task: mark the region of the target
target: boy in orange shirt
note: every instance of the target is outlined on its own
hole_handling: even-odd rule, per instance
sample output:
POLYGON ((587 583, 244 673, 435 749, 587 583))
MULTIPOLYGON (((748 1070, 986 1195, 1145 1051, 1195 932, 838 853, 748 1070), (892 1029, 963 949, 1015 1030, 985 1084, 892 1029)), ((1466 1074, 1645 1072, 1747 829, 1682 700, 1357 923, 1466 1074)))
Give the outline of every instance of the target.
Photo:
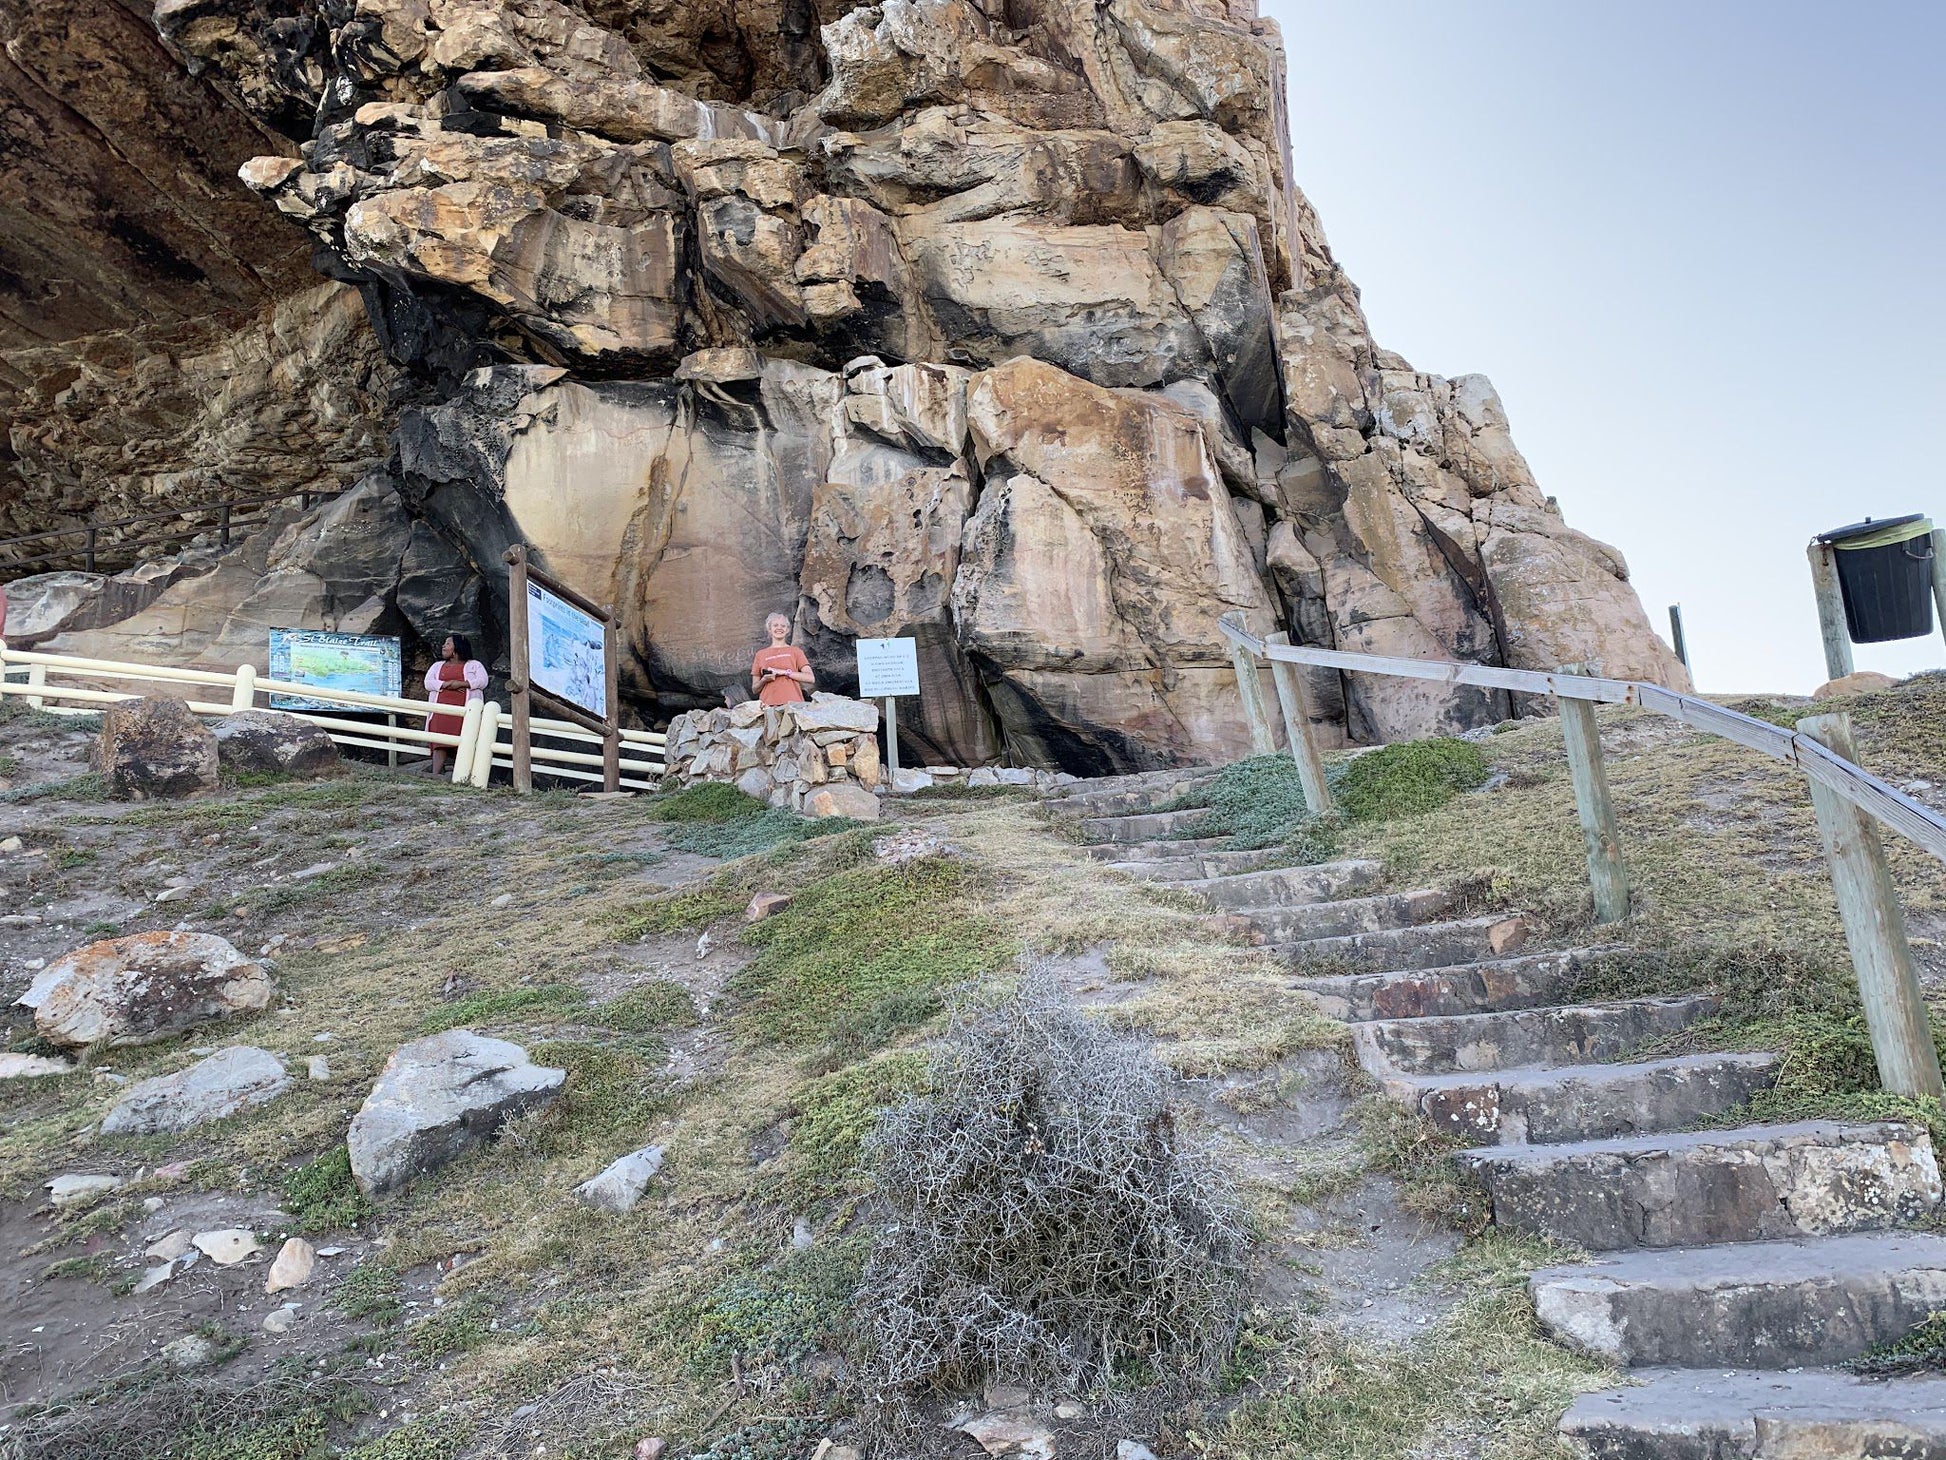
POLYGON ((814 676, 807 658, 800 649, 788 643, 790 621, 781 613, 772 613, 765 621, 771 644, 754 655, 750 686, 764 705, 780 705, 805 701, 804 688, 814 686, 814 676))

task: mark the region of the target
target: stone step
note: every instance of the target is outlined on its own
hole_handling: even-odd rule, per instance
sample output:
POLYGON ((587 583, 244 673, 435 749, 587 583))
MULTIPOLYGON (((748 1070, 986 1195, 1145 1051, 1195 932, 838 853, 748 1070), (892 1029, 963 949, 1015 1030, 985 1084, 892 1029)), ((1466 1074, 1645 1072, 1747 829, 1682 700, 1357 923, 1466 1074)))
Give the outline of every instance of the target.
POLYGON ((1106 862, 1179 860, 1187 864, 1201 855, 1226 851, 1232 838, 1225 836, 1188 838, 1127 843, 1110 842, 1086 844, 1083 849, 1093 859, 1106 862))
POLYGON ((1269 941, 1277 943, 1306 942, 1416 926, 1437 918, 1451 909, 1457 899, 1451 893, 1435 888, 1370 895, 1303 905, 1245 906, 1227 909, 1248 919, 1269 941))
POLYGON ((1569 1142, 1678 1130, 1728 1112, 1774 1082, 1780 1058, 1768 1052, 1690 1055, 1632 1064, 1517 1068, 1490 1073, 1390 1074, 1380 1077, 1387 1094, 1442 1129, 1476 1143, 1569 1142))
POLYGON ((1776 1369, 1845 1362, 1878 1345, 1897 1342, 1946 1304, 1946 1236, 1911 1231, 1619 1253, 1584 1264, 1537 1270, 1528 1286, 1542 1327, 1557 1341, 1621 1366, 1721 1369, 1776 1369))
POLYGON ((1712 995, 1695 994, 1594 1004, 1364 1022, 1351 1028, 1361 1062, 1370 1073, 1442 1074, 1499 1070, 1518 1067, 1602 1063, 1618 1059, 1650 1040, 1672 1034, 1709 1015, 1720 1006, 1712 995))
POLYGON ((1262 914, 1256 910, 1341 901, 1357 897, 1380 883, 1384 874, 1383 864, 1368 860, 1350 860, 1255 871, 1180 882, 1182 890, 1200 893, 1221 909, 1251 912, 1253 918, 1262 914))
POLYGON ((1486 1186, 1497 1226, 1597 1251, 1757 1241, 1879 1229, 1918 1219, 1933 1210, 1941 1196, 1940 1175, 1925 1128, 1896 1122, 1850 1124, 1808 1120, 1786 1125, 1612 1138, 1547 1145, 1506 1145, 1462 1151, 1457 1159, 1486 1186))
POLYGON ((1592 1460, 1837 1460, 1841 1457, 1907 1457, 1911 1460, 1939 1460, 1946 1455, 1946 1375, 1879 1381, 1825 1368, 1790 1372, 1653 1370, 1640 1386, 1579 1395, 1560 1423, 1560 1432, 1592 1460))
POLYGON ((1065 806, 1077 802, 1084 804, 1115 795, 1165 792, 1172 797, 1191 787, 1212 780, 1220 767, 1201 766, 1174 768, 1076 780, 1051 789, 1041 797, 1046 803, 1065 806))
POLYGON ((1113 843, 1132 843, 1167 837, 1190 826, 1208 814, 1205 810, 1189 810, 1097 817, 1080 820, 1078 825, 1083 835, 1097 841, 1113 843))
POLYGON ((1335 974, 1347 971, 1396 971, 1426 969, 1498 959, 1516 950, 1532 933, 1532 922, 1522 915, 1492 914, 1468 919, 1350 934, 1346 936, 1277 943, 1271 950, 1290 959, 1294 971, 1335 974))
POLYGON ((1210 772, 1164 772, 1133 784, 1119 783, 1112 786, 1084 783, 1068 788, 1065 795, 1044 797, 1045 802, 1060 815, 1098 818, 1157 812, 1211 779, 1210 772))
MULTIPOLYGON (((1290 851, 1282 847, 1251 851, 1214 851, 1141 860, 1108 860, 1111 869, 1147 880, 1175 885, 1210 880, 1226 880, 1248 873, 1282 868, 1292 860, 1290 851)), ((1225 839, 1198 839, 1220 841, 1225 839)))
POLYGON ((1609 949, 1589 948, 1523 955, 1439 968, 1296 979, 1292 987, 1314 1002, 1323 1014, 1347 1022, 1444 1016, 1534 1007, 1565 1001, 1576 974, 1588 959, 1609 949))

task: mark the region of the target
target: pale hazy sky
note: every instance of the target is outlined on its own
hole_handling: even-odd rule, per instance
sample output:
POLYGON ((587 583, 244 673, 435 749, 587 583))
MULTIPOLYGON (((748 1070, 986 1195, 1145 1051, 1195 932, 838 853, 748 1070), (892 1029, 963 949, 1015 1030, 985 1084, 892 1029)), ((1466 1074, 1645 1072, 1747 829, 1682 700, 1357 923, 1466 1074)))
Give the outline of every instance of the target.
MULTIPOLYGON (((1570 0, 1261 0, 1283 27, 1289 55, 1295 173, 1362 296, 1377 338, 1429 373, 1488 373, 1507 402, 1516 439, 1571 524, 1623 549, 1656 628, 1666 634, 1668 604, 1681 602, 1700 688, 1807 692, 1825 677, 1804 549, 1813 534, 1863 518, 1925 512, 1946 523, 1946 1, 1570 0)), ((1946 666, 1946 639, 1856 647, 1857 666, 1899 674, 1946 666)))

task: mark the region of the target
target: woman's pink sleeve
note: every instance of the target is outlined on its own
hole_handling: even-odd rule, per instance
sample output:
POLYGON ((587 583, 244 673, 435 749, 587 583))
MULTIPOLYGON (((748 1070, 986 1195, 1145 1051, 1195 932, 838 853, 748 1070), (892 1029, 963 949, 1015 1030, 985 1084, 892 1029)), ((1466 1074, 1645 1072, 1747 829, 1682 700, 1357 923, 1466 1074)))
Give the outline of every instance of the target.
POLYGON ((429 695, 436 694, 440 685, 439 670, 440 666, 439 661, 435 661, 428 669, 424 678, 424 687, 429 695))
POLYGON ((467 685, 473 690, 484 691, 488 683, 488 673, 484 665, 479 661, 468 661, 463 668, 467 685))

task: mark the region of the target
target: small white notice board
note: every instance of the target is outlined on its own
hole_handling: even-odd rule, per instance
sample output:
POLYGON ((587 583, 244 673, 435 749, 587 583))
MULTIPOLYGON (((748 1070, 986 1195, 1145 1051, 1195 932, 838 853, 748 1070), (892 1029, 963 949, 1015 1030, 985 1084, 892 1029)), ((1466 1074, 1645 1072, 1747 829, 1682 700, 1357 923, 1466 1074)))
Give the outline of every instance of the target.
POLYGON ((861 698, 869 699, 893 696, 916 696, 920 692, 915 639, 891 638, 874 639, 860 638, 856 643, 861 698))

